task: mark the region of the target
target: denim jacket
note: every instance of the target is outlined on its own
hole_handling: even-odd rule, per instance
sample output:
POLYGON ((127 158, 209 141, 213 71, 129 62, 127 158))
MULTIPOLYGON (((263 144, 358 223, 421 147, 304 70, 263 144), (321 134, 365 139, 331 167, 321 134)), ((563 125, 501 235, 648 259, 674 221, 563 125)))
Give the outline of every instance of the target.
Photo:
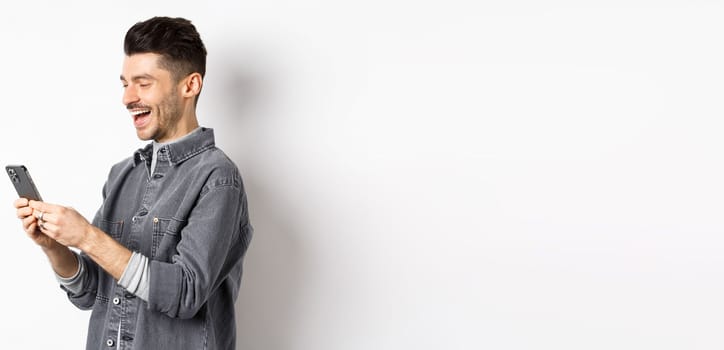
POLYGON ((147 256, 150 261, 150 282, 148 303, 123 289, 114 279, 84 254, 80 255, 87 267, 87 276, 81 293, 74 294, 66 289, 71 302, 81 309, 92 309, 88 332, 86 349, 235 349, 235 302, 241 282, 243 257, 249 245, 253 230, 248 218, 247 202, 241 177, 236 166, 221 150, 215 147, 213 129, 203 129, 178 142, 165 145, 159 149, 155 172, 150 176, 151 145, 135 152, 133 156, 113 166, 103 190, 103 202, 92 223, 129 249, 147 256))

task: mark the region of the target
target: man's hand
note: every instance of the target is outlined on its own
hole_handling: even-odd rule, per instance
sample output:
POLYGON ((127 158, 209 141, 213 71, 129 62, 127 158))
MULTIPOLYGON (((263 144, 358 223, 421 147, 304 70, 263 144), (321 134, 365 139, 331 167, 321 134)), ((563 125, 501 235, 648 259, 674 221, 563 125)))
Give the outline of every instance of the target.
MULTIPOLYGON (((72 247, 80 249, 92 259, 114 278, 119 281, 130 259, 132 252, 99 229, 93 226, 73 208, 67 207, 31 200, 28 206, 33 209, 33 214, 37 220, 37 225, 42 233, 66 247, 72 247)), ((70 266, 77 268, 77 262, 71 263, 67 255, 53 265, 57 272, 62 276, 65 272, 70 271, 70 266)), ((67 252, 71 252, 66 248, 67 252)))
POLYGON ((23 226, 26 232, 36 243, 42 247, 49 258, 54 269, 60 276, 65 277, 73 276, 78 270, 78 264, 74 254, 68 247, 73 247, 82 250, 111 275, 116 280, 120 279, 133 253, 99 229, 93 226, 73 208, 36 201, 21 198, 15 201, 18 216, 23 222, 23 226))
MULTIPOLYGON (((22 220, 24 230, 29 237, 37 244, 41 247, 48 257, 52 267, 56 273, 62 277, 70 277, 76 274, 78 270, 78 262, 73 252, 65 246, 48 235, 40 226, 41 222, 43 226, 46 226, 48 217, 44 213, 42 216, 43 221, 39 220, 40 212, 31 207, 28 199, 20 198, 13 203, 17 211, 17 217, 22 220)), ((44 204, 40 202, 34 202, 37 204, 44 204)))
POLYGON ((29 207, 33 209, 32 217, 34 217, 37 227, 41 233, 50 238, 65 246, 79 248, 83 244, 92 229, 92 225, 81 215, 73 208, 56 205, 38 201, 29 201, 29 207))
POLYGON ((29 200, 25 198, 19 198, 14 203, 17 217, 22 221, 23 228, 26 233, 33 241, 44 249, 50 249, 55 247, 60 244, 39 229, 37 217, 34 214, 34 209, 29 206, 29 200))

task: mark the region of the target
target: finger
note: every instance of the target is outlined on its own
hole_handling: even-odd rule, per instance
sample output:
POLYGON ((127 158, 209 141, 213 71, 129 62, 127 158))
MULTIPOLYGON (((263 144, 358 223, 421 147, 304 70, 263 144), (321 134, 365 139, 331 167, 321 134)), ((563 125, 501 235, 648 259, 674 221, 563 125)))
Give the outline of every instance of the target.
POLYGON ((13 204, 15 208, 27 207, 29 203, 29 200, 25 198, 19 198, 15 200, 13 204))
POLYGON ((23 219, 22 220, 23 227, 27 232, 30 228, 31 230, 31 226, 36 224, 36 218, 33 216, 29 216, 23 219))
POLYGON ((59 215, 48 212, 43 212, 38 210, 34 210, 33 214, 31 214, 39 220, 45 222, 50 222, 54 224, 55 224, 59 223, 57 222, 59 215), (42 212, 42 216, 41 218, 41 214, 42 212))
POLYGON ((54 239, 57 237, 58 227, 55 225, 51 223, 45 222, 41 222, 43 223, 38 223, 38 227, 40 228, 41 232, 54 239))
POLYGON ((37 234, 38 234, 39 230, 39 229, 36 223, 33 223, 25 229, 25 232, 27 236, 34 239, 37 234))
POLYGON ((44 212, 46 212, 51 211, 51 207, 55 206, 54 205, 40 201, 30 200, 28 205, 34 209, 44 212))
POLYGON ((31 200, 29 202, 29 206, 34 209, 45 213, 46 214, 50 212, 51 213, 58 213, 62 212, 65 208, 65 207, 58 205, 39 201, 31 200))
POLYGON ((36 217, 38 220, 42 221, 46 221, 48 216, 51 215, 47 212, 45 212, 41 210, 36 209, 32 209, 32 216, 36 217))
POLYGON ((28 207, 22 207, 18 209, 17 208, 16 214, 18 218, 22 219, 28 216, 29 216, 33 215, 34 211, 32 208, 28 207))

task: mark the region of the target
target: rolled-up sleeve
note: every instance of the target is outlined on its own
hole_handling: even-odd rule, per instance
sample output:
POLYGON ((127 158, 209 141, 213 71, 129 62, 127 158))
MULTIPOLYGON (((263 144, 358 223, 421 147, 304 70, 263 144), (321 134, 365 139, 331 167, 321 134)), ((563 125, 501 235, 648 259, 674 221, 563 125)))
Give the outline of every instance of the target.
POLYGON ((192 318, 208 299, 211 294, 228 276, 244 256, 251 234, 246 205, 246 198, 240 178, 236 175, 215 180, 213 184, 200 194, 198 201, 188 217, 187 224, 180 231, 180 239, 176 247, 177 253, 171 257, 171 262, 152 260, 150 264, 150 282, 148 308, 165 314, 170 317, 185 318, 192 318))
POLYGON ((82 272, 83 274, 82 283, 80 286, 80 290, 72 290, 61 284, 61 288, 66 291, 69 300, 78 308, 84 310, 88 310, 92 308, 96 300, 99 267, 94 261, 82 253, 79 258, 84 268, 82 272))

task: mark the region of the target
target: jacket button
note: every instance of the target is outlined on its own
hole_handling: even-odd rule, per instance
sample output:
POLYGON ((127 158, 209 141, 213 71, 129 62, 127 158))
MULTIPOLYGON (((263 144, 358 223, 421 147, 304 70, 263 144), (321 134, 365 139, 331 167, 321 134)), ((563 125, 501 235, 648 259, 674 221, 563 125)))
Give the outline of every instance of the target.
POLYGON ((115 343, 114 340, 110 339, 109 338, 106 342, 106 345, 109 347, 113 347, 115 343))
POLYGON ((158 223, 159 219, 156 217, 153 218, 153 223, 158 223))
POLYGON ((113 304, 117 305, 120 304, 120 298, 116 297, 112 300, 113 304))

